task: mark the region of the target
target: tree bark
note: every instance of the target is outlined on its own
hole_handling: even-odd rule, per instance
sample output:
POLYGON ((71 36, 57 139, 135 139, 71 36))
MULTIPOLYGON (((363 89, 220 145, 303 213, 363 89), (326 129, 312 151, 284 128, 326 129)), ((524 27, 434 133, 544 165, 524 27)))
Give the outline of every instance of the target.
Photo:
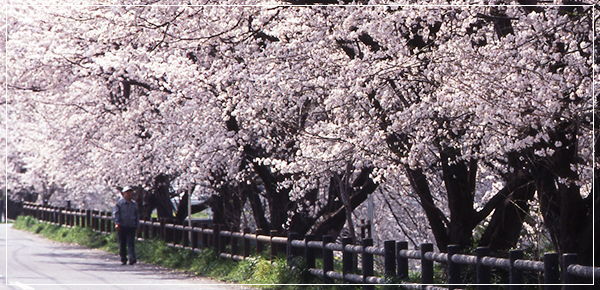
POLYGON ((493 251, 503 251, 512 248, 517 244, 523 225, 524 220, 529 212, 529 208, 528 201, 532 199, 536 190, 534 182, 524 178, 516 183, 521 184, 515 188, 510 188, 515 185, 509 184, 498 193, 502 200, 495 205, 493 215, 479 242, 479 246, 487 246, 493 251))
POLYGON ((536 175, 538 193, 543 217, 555 248, 558 253, 577 253, 580 265, 592 265, 593 234, 591 234, 595 217, 593 215, 593 203, 598 201, 593 199, 594 193, 590 192, 588 196, 584 198, 581 193, 581 187, 574 182, 578 180, 578 174, 570 166, 577 163, 577 133, 578 127, 574 122, 564 122, 556 126, 555 130, 549 133, 550 139, 547 143, 542 143, 538 146, 549 148, 555 151, 551 156, 538 158, 534 168, 536 175), (561 146, 555 146, 558 142, 561 146))
MULTIPOLYGON (((324 219, 317 224, 316 224, 311 233, 316 235, 317 237, 325 235, 330 235, 337 237, 343 228, 346 221, 346 208, 342 205, 335 210, 335 211, 331 213, 324 219)), ((369 194, 373 193, 376 190, 377 186, 369 177, 362 185, 360 189, 353 194, 350 198, 350 203, 352 211, 366 200, 369 194)))
POLYGON ((405 166, 411 186, 420 199, 421 206, 425 212, 437 245, 439 250, 443 252, 446 251, 447 247, 450 243, 450 241, 446 226, 449 223, 439 208, 435 206, 426 176, 420 168, 415 169, 411 169, 407 166, 405 166))

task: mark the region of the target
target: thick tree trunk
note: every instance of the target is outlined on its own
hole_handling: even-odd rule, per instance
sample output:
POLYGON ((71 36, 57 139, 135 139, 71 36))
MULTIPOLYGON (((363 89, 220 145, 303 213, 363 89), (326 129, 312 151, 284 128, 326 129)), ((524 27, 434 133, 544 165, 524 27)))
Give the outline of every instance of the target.
POLYGON ((153 210, 157 208, 157 216, 160 218, 173 218, 173 213, 174 209, 171 202, 170 189, 170 178, 168 175, 160 174, 155 177, 153 189, 149 192, 145 192, 145 195, 143 199, 143 207, 142 205, 143 216, 150 217, 153 210))
MULTIPOLYGON (((264 188, 269 210, 270 218, 269 228, 264 230, 275 230, 279 233, 283 233, 285 229, 285 225, 288 218, 288 212, 290 200, 289 198, 290 188, 283 188, 278 185, 290 176, 273 173, 269 167, 259 164, 255 160, 259 153, 257 149, 248 145, 244 147, 244 151, 246 154, 246 160, 251 164, 254 171, 260 178, 263 182, 264 188)), ((255 199, 250 201, 257 205, 257 200, 255 199)), ((254 212, 255 216, 261 212, 254 212)), ((263 218, 259 218, 259 220, 264 222, 263 218)))
POLYGON ((259 193, 255 190, 249 190, 248 195, 248 199, 250 203, 253 212, 253 216, 256 223, 258 229, 262 229, 266 231, 270 229, 270 224, 266 217, 262 202, 259 193))
MULTIPOLYGON (((346 208, 342 205, 316 225, 311 232, 317 236, 330 235, 337 237, 343 228, 346 221, 346 208)), ((350 198, 351 211, 352 211, 366 200, 369 194, 372 194, 376 190, 377 186, 369 177, 354 194, 350 198)))
POLYGON ((421 206, 425 212, 433 234, 436 240, 436 243, 440 251, 445 252, 450 242, 446 226, 449 222, 439 208, 435 206, 426 176, 420 168, 412 169, 406 167, 407 173, 411 186, 420 199, 421 206))
POLYGON ((517 244, 523 225, 524 220, 529 212, 529 208, 528 201, 532 199, 536 190, 535 186, 532 181, 523 180, 524 184, 513 189, 506 189, 507 195, 501 194, 502 199, 495 208, 492 217, 479 242, 479 246, 487 246, 493 251, 503 251, 511 249, 517 244))
POLYGON ((573 171, 571 165, 577 164, 577 124, 565 122, 556 126, 555 132, 550 132, 550 142, 540 145, 549 147, 555 151, 552 155, 541 158, 534 164, 536 175, 538 193, 543 217, 557 252, 562 253, 578 253, 579 264, 592 265, 593 234, 591 234, 594 222, 593 209, 594 197, 592 191, 585 199, 581 193, 581 188, 576 182, 578 178, 577 172, 573 171), (556 147, 557 143, 562 145, 556 147))
POLYGON ((471 245, 473 241, 473 236, 472 231, 480 221, 474 219, 476 212, 474 208, 474 200, 475 182, 477 171, 477 161, 466 162, 458 161, 457 158, 460 153, 455 149, 447 149, 441 153, 442 174, 447 195, 448 205, 450 216, 450 222, 448 226, 448 242, 451 244, 457 244, 464 248, 471 245))

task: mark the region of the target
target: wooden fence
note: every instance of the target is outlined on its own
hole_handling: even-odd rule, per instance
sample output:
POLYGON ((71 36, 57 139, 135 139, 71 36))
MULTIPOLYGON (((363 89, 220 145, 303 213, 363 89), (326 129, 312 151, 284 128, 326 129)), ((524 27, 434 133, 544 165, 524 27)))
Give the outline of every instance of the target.
MULTIPOLYGON (((434 252, 434 246, 430 243, 421 244, 419 250, 410 250, 406 241, 385 241, 383 247, 375 247, 371 238, 362 239, 361 245, 352 245, 352 238, 342 238, 341 244, 337 244, 332 236, 324 236, 318 241, 314 235, 307 235, 303 238, 292 232, 286 237, 278 237, 274 230, 267 235, 260 230, 251 234, 248 228, 240 232, 223 231, 220 225, 193 227, 169 223, 164 219, 140 220, 142 230, 137 239, 162 239, 171 247, 189 249, 196 252, 206 247, 215 248, 219 257, 240 261, 255 255, 261 254, 269 245, 271 258, 277 256, 279 252, 286 252, 288 264, 291 265, 295 257, 304 257, 309 273, 322 278, 324 283, 331 283, 336 280, 363 285, 363 289, 373 289, 373 285, 396 283, 410 289, 435 289, 434 285, 434 262, 445 264, 446 284, 449 290, 465 286, 465 281, 461 280, 461 267, 470 266, 476 270, 476 282, 478 290, 490 289, 492 285, 492 269, 505 269, 508 273, 508 283, 511 289, 524 289, 525 272, 543 276, 544 289, 577 289, 592 284, 600 275, 600 267, 590 267, 575 264, 577 254, 564 254, 561 260, 557 253, 546 253, 541 261, 523 260, 524 254, 522 250, 510 250, 508 259, 491 257, 489 247, 478 247, 475 255, 460 254, 458 245, 449 245, 446 253, 434 252), (409 259, 420 260, 421 272, 420 284, 404 282, 409 276, 409 259), (383 277, 375 276, 374 265, 374 256, 383 256, 383 277), (334 272, 334 252, 341 252, 342 272, 334 272), (355 260, 355 254, 360 256, 362 274, 357 274, 355 260), (316 257, 322 258, 322 268, 316 268, 316 257)), ((100 233, 109 233, 113 232, 112 213, 94 210, 81 210, 28 203, 24 203, 24 214, 32 216, 42 221, 69 227, 75 226, 92 228, 100 233)))

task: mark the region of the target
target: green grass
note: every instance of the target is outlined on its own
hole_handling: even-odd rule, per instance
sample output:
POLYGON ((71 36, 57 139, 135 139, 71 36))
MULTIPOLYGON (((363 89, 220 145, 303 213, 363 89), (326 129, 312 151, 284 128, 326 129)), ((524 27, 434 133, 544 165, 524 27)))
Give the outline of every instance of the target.
MULTIPOLYGON (((305 270, 304 261, 300 258, 294 261, 292 267, 288 267, 286 260, 282 257, 276 257, 272 263, 266 256, 261 256, 239 262, 218 258, 214 250, 207 248, 198 253, 187 250, 168 247, 163 241, 155 240, 136 241, 136 252, 139 260, 144 262, 158 265, 168 268, 192 273, 198 276, 209 277, 217 280, 242 284, 253 284, 256 288, 273 289, 358 289, 362 287, 341 284, 327 285, 315 285, 321 283, 321 279, 311 275, 305 270)), ((77 244, 92 248, 101 249, 113 253, 118 253, 118 240, 115 232, 109 235, 97 233, 88 228, 82 228, 78 227, 68 228, 41 222, 32 217, 21 217, 16 218, 13 228, 26 230, 56 241, 77 244)))

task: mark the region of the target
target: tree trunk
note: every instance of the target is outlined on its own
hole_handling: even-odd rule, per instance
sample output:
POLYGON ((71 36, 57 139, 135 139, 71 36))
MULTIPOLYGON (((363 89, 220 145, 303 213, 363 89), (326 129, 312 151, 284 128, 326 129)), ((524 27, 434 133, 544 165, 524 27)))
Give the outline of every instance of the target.
POLYGON ((469 162, 457 161, 459 153, 457 149, 451 149, 447 148, 440 154, 442 166, 442 174, 447 195, 448 205, 450 217, 448 228, 448 242, 451 244, 457 244, 464 248, 472 245, 473 239, 472 231, 480 221, 474 219, 476 212, 474 208, 474 202, 475 182, 477 170, 477 161, 473 160, 469 162))
POLYGON ((170 219, 173 218, 173 213, 174 209, 171 201, 170 190, 170 178, 168 175, 160 174, 155 177, 154 187, 150 192, 146 192, 144 198, 142 209, 145 216, 150 217, 153 210, 157 208, 157 216, 160 218, 166 218, 170 219))
POLYGON ((502 200, 495 208, 492 217, 479 242, 479 246, 487 246, 493 251, 503 251, 511 249, 517 244, 523 225, 524 220, 529 212, 529 208, 528 201, 532 199, 536 190, 535 186, 532 181, 513 190, 509 190, 510 194, 507 196, 502 195, 502 200))
POLYGON ((440 251, 445 252, 450 242, 446 226, 448 222, 441 210, 435 206, 428 182, 421 168, 414 169, 410 169, 407 165, 406 170, 411 186, 420 199, 421 206, 425 212, 433 234, 436 240, 436 243, 440 251))
POLYGON ((593 234, 590 235, 594 220, 593 209, 594 197, 592 191, 585 199, 581 194, 581 187, 575 183, 578 179, 577 172, 573 171, 571 165, 577 164, 577 124, 570 122, 565 122, 558 125, 554 131, 549 133, 550 141, 539 145, 555 150, 554 154, 538 159, 535 166, 538 193, 543 217, 547 228, 551 235, 552 241, 558 253, 577 253, 580 265, 592 265, 593 234), (561 146, 555 147, 558 142, 561 146))
MULTIPOLYGON (((342 205, 338 207, 315 226, 311 232, 317 236, 330 235, 337 237, 343 228, 346 221, 346 208, 342 205)), ((350 198, 351 212, 366 200, 369 194, 373 193, 378 186, 373 182, 371 178, 368 178, 361 184, 359 189, 354 189, 355 193, 350 198)), ((364 168, 363 170, 372 170, 372 168, 364 168)))
POLYGON ((247 196, 251 206, 253 212, 253 216, 257 226, 257 228, 262 229, 266 231, 270 229, 270 224, 266 217, 262 202, 259 194, 256 189, 249 189, 247 196))

